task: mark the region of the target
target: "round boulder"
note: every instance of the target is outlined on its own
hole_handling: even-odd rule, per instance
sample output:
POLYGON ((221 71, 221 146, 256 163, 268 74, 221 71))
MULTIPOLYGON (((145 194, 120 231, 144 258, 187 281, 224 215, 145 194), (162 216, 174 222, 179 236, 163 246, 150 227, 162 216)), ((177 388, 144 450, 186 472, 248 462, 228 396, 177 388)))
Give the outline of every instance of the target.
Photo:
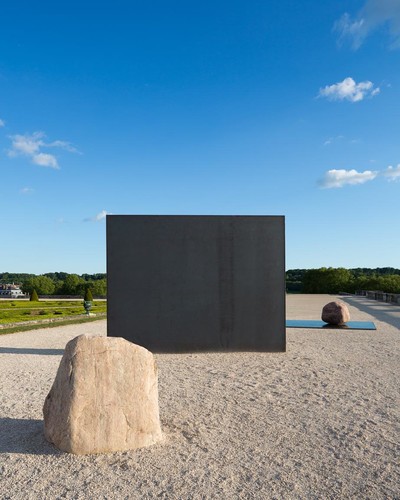
POLYGON ((81 335, 68 342, 52 387, 44 403, 44 429, 46 439, 63 451, 78 454, 110 453, 120 451, 132 450, 159 442, 162 438, 159 416, 157 368, 152 353, 142 347, 129 342, 122 338, 81 335))
POLYGON ((335 325, 340 325, 345 323, 350 320, 350 314, 348 308, 346 304, 340 301, 334 301, 327 304, 323 307, 321 318, 324 322, 335 325))

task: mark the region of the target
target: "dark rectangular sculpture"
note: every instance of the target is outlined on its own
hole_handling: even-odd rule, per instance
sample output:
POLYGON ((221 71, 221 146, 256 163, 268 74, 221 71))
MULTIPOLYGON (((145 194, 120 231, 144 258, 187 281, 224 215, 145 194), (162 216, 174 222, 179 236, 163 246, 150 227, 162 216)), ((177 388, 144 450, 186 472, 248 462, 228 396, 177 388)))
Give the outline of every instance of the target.
POLYGON ((260 351, 285 352, 285 233, 283 216, 145 216, 110 215, 107 220, 108 335, 125 338, 154 352, 231 351, 260 351))

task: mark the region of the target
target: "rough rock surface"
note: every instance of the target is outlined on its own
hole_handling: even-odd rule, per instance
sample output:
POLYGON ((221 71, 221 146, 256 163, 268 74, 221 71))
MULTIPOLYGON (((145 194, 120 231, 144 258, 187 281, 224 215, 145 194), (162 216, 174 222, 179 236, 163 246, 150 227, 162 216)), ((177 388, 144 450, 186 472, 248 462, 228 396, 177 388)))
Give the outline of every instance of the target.
POLYGON ((45 438, 61 450, 77 454, 103 453, 128 450, 151 445, 161 440, 162 436, 159 418, 157 370, 152 353, 144 348, 120 338, 102 337, 92 337, 81 335, 68 342, 53 385, 45 401, 43 410, 45 438))
POLYGON ((346 304, 340 301, 335 301, 327 304, 323 307, 321 318, 323 322, 324 321, 330 324, 336 325, 340 325, 345 323, 350 320, 350 314, 348 308, 346 304))

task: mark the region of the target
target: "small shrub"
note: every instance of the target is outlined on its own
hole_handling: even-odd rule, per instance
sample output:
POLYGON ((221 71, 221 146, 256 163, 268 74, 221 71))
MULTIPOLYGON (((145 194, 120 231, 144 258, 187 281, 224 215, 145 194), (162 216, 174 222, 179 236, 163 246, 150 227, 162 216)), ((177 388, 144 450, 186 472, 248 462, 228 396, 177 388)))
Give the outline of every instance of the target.
POLYGON ((39 313, 39 315, 46 315, 46 311, 44 310, 40 310, 39 313))
POLYGON ((90 289, 91 288, 87 288, 85 292, 84 299, 84 301, 91 301, 92 303, 93 299, 92 293, 90 289))
POLYGON ((39 298, 37 293, 35 289, 32 292, 32 293, 30 297, 30 301, 39 301, 39 298))

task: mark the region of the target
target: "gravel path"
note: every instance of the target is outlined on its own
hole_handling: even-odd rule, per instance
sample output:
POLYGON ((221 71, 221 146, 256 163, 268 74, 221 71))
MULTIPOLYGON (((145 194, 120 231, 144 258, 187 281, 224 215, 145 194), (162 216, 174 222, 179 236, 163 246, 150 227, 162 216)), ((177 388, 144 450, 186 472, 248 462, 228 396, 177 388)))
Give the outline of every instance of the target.
MULTIPOLYGON (((106 335, 106 321, 75 325, 0 336, 0 499, 54 499, 58 498, 99 499, 242 499, 400 498, 400 412, 399 347, 400 307, 352 297, 341 297, 348 303, 353 320, 370 320, 376 323, 378 331, 354 331, 287 329, 287 353, 216 353, 156 355, 159 371, 159 396, 164 442, 146 449, 108 455, 76 456, 56 451, 43 437, 42 405, 54 379, 66 342, 81 333, 106 335)), ((336 297, 293 295, 287 299, 287 319, 318 319, 323 305, 336 297)))

